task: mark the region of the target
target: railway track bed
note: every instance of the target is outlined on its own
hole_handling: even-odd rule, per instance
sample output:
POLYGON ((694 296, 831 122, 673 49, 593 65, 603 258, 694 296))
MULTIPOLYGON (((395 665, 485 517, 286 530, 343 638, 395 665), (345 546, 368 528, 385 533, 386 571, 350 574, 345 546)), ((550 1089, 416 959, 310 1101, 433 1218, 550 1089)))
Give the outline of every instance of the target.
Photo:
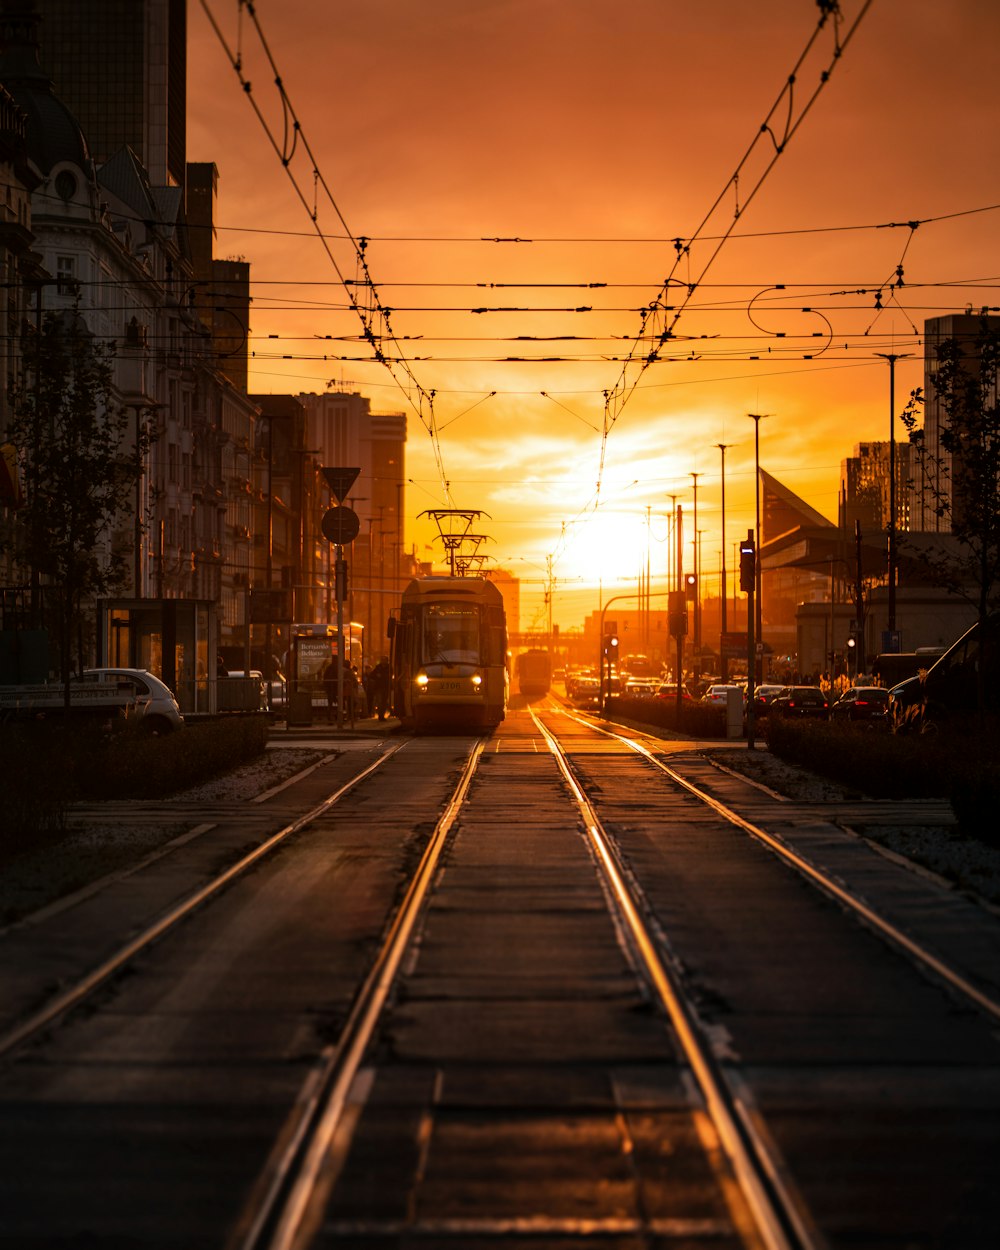
MULTIPOLYGON (((143 1246, 494 1247, 840 1246, 993 1247, 1000 1224, 995 1184, 1000 1147, 1000 924, 991 912, 886 858, 836 824, 851 811, 781 801, 684 750, 606 732, 547 703, 516 710, 490 738, 409 739, 335 800, 321 769, 282 813, 313 811, 274 848, 175 924, 83 999, 9 1045, 0 1074, 0 1098, 13 1133, 5 1148, 0 1197, 19 1235, 134 1235, 143 1246), (56 1187, 71 1198, 57 1214, 47 1197, 56 1187)), ((8 972, 17 939, 22 1006, 7 1018, 10 1033, 70 923, 84 933, 108 907, 95 900, 0 938, 8 972)), ((197 839, 158 865, 159 887, 195 871, 197 839)), ((133 929, 143 912, 133 893, 133 929)))

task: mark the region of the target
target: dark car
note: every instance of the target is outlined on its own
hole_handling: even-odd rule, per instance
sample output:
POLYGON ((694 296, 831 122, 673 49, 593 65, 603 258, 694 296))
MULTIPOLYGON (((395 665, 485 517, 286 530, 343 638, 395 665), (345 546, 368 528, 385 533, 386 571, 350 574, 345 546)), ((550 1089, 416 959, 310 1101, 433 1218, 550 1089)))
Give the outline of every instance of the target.
POLYGON ((829 706, 826 696, 820 688, 813 686, 792 686, 784 688, 770 703, 770 714, 784 717, 797 718, 809 717, 827 720, 829 713, 829 706))
POLYGON ((835 702, 830 706, 829 712, 831 720, 859 722, 878 727, 888 726, 887 718, 889 693, 887 688, 864 686, 849 689, 835 702))
POLYGON ((950 720, 967 720, 977 712, 981 693, 985 712, 995 714, 1000 708, 1000 612, 986 618, 983 637, 978 622, 963 634, 927 671, 893 686, 889 693, 889 719, 895 733, 932 732, 950 720))
POLYGON ((754 715, 759 718, 768 715, 772 701, 787 688, 773 684, 764 684, 756 687, 754 694, 753 705, 754 715))

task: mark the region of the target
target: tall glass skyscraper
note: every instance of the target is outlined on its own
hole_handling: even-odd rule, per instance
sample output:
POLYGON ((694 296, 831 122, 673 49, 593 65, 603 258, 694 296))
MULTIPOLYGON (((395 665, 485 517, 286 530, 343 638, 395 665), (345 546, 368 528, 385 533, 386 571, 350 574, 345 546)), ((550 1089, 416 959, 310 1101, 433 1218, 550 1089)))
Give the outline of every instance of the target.
POLYGON ((185 185, 186 141, 186 0, 35 0, 42 20, 40 34, 42 66, 52 75, 56 93, 78 119, 94 159, 101 164, 126 144, 135 151, 154 186, 185 185))

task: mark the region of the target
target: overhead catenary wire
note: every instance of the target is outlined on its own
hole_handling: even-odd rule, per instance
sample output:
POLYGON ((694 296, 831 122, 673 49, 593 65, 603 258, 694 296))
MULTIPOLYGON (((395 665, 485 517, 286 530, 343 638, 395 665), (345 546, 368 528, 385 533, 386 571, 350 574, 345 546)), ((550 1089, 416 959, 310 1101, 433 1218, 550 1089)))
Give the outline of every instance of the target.
POLYGON ((871 0, 865 0, 842 40, 839 33, 839 9, 822 7, 817 24, 767 116, 732 174, 692 235, 675 241, 675 256, 670 272, 643 318, 643 332, 658 312, 664 309, 671 286, 679 287, 681 294, 680 305, 671 309, 673 316, 665 319, 663 327, 652 340, 645 358, 637 358, 633 352, 610 391, 607 403, 607 427, 604 440, 633 393, 638 379, 655 360, 659 350, 671 337, 692 296, 733 233, 737 222, 758 193, 825 86, 842 54, 870 8, 871 0), (799 72, 831 16, 833 20, 834 48, 826 67, 820 75, 819 83, 798 112, 794 106, 794 90, 799 72), (740 177, 758 146, 766 142, 765 136, 771 140, 774 150, 760 174, 740 203, 740 177), (708 258, 694 280, 683 281, 677 275, 683 261, 690 261, 692 247, 698 240, 713 244, 708 258), (707 226, 724 200, 731 192, 735 201, 729 226, 720 235, 708 237, 707 226), (788 109, 779 141, 775 136, 776 117, 783 103, 788 109), (630 365, 637 365, 637 376, 630 381, 628 371, 630 365))
POLYGON ((388 310, 380 303, 366 260, 366 241, 353 236, 328 186, 294 109, 257 16, 253 0, 241 0, 240 13, 245 7, 274 76, 274 83, 280 98, 285 132, 282 143, 278 143, 254 96, 252 85, 244 75, 241 50, 234 53, 224 35, 207 0, 201 0, 201 6, 220 43, 261 126, 304 208, 310 216, 315 232, 359 319, 377 362, 384 364, 394 379, 393 364, 397 365, 408 380, 406 384, 396 378, 401 391, 424 425, 430 437, 446 498, 450 498, 434 414, 434 392, 423 387, 404 359, 386 357, 382 345, 383 336, 394 343, 388 310), (370 309, 359 302, 318 226, 318 207, 314 200, 312 208, 290 166, 299 140, 311 161, 314 190, 322 188, 353 249, 357 266, 364 275, 364 289, 369 293, 370 309))

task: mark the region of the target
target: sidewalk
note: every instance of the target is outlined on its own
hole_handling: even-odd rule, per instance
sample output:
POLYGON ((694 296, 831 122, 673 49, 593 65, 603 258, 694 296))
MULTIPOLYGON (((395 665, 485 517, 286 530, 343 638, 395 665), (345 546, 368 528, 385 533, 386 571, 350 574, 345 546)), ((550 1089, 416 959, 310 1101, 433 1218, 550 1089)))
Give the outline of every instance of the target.
POLYGON ((271 732, 272 741, 284 736, 327 738, 332 735, 340 737, 385 737, 403 732, 400 722, 396 717, 388 717, 384 720, 369 717, 356 719, 353 726, 345 719, 343 727, 339 729, 335 721, 329 722, 324 718, 317 717, 307 724, 294 723, 290 725, 283 719, 276 718, 272 723, 271 732))

